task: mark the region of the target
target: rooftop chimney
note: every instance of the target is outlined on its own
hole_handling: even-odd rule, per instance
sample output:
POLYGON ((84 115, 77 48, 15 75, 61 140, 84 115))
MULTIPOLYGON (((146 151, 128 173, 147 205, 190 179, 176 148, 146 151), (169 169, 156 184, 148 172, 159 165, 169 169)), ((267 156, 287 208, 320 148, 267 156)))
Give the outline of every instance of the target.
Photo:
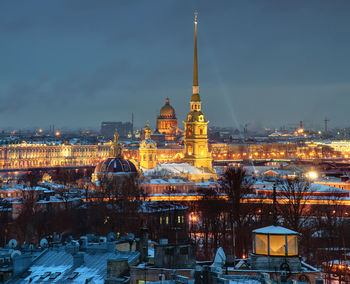
POLYGON ((80 252, 79 252, 75 254, 73 254, 73 265, 74 267, 78 267, 84 264, 84 253, 80 252))
POLYGON ((148 229, 146 228, 141 228, 141 232, 140 241, 139 247, 141 255, 141 262, 147 262, 148 258, 148 229))

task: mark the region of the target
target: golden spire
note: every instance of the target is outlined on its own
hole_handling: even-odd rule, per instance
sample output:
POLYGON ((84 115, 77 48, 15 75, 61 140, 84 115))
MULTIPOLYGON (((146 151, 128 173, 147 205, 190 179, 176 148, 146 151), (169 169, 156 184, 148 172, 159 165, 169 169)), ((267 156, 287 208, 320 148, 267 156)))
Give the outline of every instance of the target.
MULTIPOLYGON (((197 54, 197 16, 198 14, 196 10, 195 12, 195 22, 194 20, 195 26, 195 34, 194 51, 194 63, 193 80, 193 88, 194 94, 196 90, 198 90, 198 71, 197 54), (195 87, 197 87, 197 88, 195 91, 195 87)), ((198 91, 196 92, 198 93, 198 91)))
POLYGON ((122 153, 123 147, 121 143, 119 141, 119 135, 117 131, 117 129, 115 129, 114 137, 114 141, 112 143, 111 141, 110 154, 110 158, 122 158, 122 153))
POLYGON ((145 140, 147 140, 151 139, 151 130, 149 126, 149 122, 148 120, 144 129, 145 135, 145 140))
POLYGON ((114 143, 118 143, 119 133, 118 135, 117 129, 115 129, 114 138, 114 143))

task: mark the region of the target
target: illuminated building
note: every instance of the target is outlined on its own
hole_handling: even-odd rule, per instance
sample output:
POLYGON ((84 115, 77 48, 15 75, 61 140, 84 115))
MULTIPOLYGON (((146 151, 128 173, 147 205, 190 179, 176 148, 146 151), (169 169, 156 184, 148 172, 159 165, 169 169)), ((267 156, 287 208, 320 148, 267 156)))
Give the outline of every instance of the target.
POLYGON ((105 160, 97 165, 94 172, 92 176, 92 181, 95 182, 101 180, 105 178, 110 179, 122 179, 128 176, 137 175, 138 171, 134 163, 130 161, 123 158, 122 149, 122 145, 118 139, 118 134, 117 131, 114 135, 114 140, 110 146, 110 156, 105 160))
POLYGON ((160 114, 157 119, 156 133, 164 134, 165 136, 165 140, 167 141, 171 141, 175 140, 177 133, 177 120, 174 108, 170 105, 168 97, 165 102, 165 105, 161 108, 160 113, 160 114))
MULTIPOLYGON (((52 167, 74 167, 95 166, 110 156, 110 143, 94 145, 88 145, 70 144, 66 142, 61 144, 32 144, 24 142, 23 143, 3 146, 0 147, 0 169, 4 170, 9 169, 47 168, 52 167)), ((233 144, 217 143, 208 145, 213 161, 237 160, 256 159, 294 159, 298 158, 303 159, 333 159, 346 158, 350 157, 350 144, 343 142, 341 146, 336 143, 331 144, 310 142, 300 145, 288 142, 289 143, 269 143, 247 144, 233 144)), ((174 162, 183 162, 185 155, 185 149, 179 145, 173 144, 170 146, 156 148, 156 155, 157 163, 174 162)), ((123 158, 140 161, 139 148, 129 146, 123 150, 123 158)), ((189 156, 187 152, 187 162, 196 160, 197 166, 200 159, 197 154, 197 159, 193 159, 194 155, 189 156)), ((191 146, 192 140, 188 138, 188 146, 191 146)))
POLYGON ((170 194, 175 193, 189 193, 195 190, 195 183, 192 181, 176 178, 158 178, 156 179, 146 178, 144 182, 141 185, 145 193, 149 195, 154 194, 162 194, 166 193, 170 194))
POLYGON ((184 121, 185 129, 185 139, 184 137, 185 152, 184 161, 196 167, 200 168, 204 168, 211 172, 212 172, 212 159, 208 149, 207 124, 210 122, 205 119, 204 113, 201 110, 201 101, 199 93, 198 76, 197 51, 197 12, 195 15, 195 31, 194 54, 194 64, 193 87, 193 91, 190 104, 191 106, 191 110, 187 116, 186 121, 184 121))
POLYGON ((105 159, 109 156, 110 148, 110 144, 96 145, 77 145, 66 143, 57 145, 51 144, 29 144, 25 142, 21 144, 8 145, 0 147, 0 169, 20 169, 54 167, 90 166, 94 166, 105 159))
MULTIPOLYGON (((179 162, 183 161, 184 153, 184 148, 180 147, 172 148, 156 148, 156 151, 157 163, 175 162, 179 162)), ((128 159, 139 160, 140 160, 139 149, 140 148, 124 148, 123 153, 124 158, 128 159)))
POLYGON ((139 147, 140 167, 142 168, 151 169, 156 167, 157 163, 157 145, 151 138, 151 130, 149 127, 148 122, 146 126, 144 129, 145 135, 145 139, 141 142, 139 147))
POLYGON ((350 180, 348 176, 343 176, 339 178, 334 177, 332 178, 323 178, 315 180, 314 183, 328 186, 341 189, 350 190, 350 180))

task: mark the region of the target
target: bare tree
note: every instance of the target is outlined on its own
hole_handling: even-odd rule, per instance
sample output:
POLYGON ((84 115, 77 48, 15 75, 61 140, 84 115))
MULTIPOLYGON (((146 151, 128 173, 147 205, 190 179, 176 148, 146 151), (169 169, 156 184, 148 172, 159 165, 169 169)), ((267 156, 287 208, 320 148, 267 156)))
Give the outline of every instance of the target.
POLYGON ((298 232, 300 232, 302 228, 307 222, 310 216, 310 208, 308 205, 308 201, 311 196, 313 191, 310 187, 310 183, 305 179, 301 177, 297 177, 293 179, 278 179, 277 184, 278 189, 277 208, 280 215, 281 215, 286 226, 298 232))
POLYGON ((11 222, 10 214, 11 210, 11 204, 5 199, 0 198, 0 244, 4 244, 5 245, 8 240, 9 230, 11 222))
POLYGON ((342 203, 342 199, 334 191, 332 199, 328 200, 327 204, 317 205, 316 210, 315 226, 318 230, 314 233, 315 241, 314 239, 315 246, 313 250, 317 260, 320 262, 315 264, 318 265, 323 263, 324 271, 327 275, 326 279, 327 283, 331 283, 332 278, 338 279, 340 284, 347 272, 344 263, 346 263, 346 249, 349 248, 349 241, 345 237, 349 231, 349 223, 345 218, 346 208, 342 203))
POLYGON ((15 231, 16 237, 27 242, 32 242, 35 238, 33 219, 37 210, 37 199, 35 190, 28 188, 26 190, 22 190, 21 195, 22 193, 22 202, 19 215, 15 220, 15 231))
MULTIPOLYGON (((100 206, 99 214, 101 215, 103 225, 110 230, 124 232, 133 231, 138 225, 139 218, 137 217, 142 201, 146 196, 143 189, 139 185, 139 181, 137 177, 127 175, 116 178, 106 176, 101 178, 99 181, 99 186, 94 194, 92 206, 100 206)), ((92 216, 93 220, 96 216, 92 216)))
POLYGON ((226 193, 231 203, 231 221, 232 237, 233 255, 243 255, 243 247, 241 242, 244 238, 245 233, 243 229, 245 224, 250 223, 246 221, 252 211, 255 215, 255 210, 244 210, 248 207, 243 208, 242 205, 243 200, 248 197, 246 196, 252 192, 252 188, 253 180, 248 176, 243 168, 239 167, 229 167, 225 172, 219 182, 223 191, 226 193), (241 243, 236 244, 237 240, 241 243))
POLYGON ((27 186, 32 187, 33 187, 37 186, 42 177, 42 176, 39 171, 36 170, 28 172, 21 176, 19 180, 26 184, 27 186))

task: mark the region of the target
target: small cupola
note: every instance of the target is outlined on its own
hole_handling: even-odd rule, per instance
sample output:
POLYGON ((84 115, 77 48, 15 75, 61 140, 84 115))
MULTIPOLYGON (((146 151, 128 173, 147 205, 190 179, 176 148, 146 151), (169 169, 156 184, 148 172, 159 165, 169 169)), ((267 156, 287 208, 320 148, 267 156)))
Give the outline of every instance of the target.
POLYGON ((279 271, 285 271, 286 274, 295 271, 299 271, 301 268, 301 262, 298 253, 298 233, 289 229, 278 226, 270 226, 262 228, 253 231, 253 252, 251 255, 251 263, 252 269, 260 270, 279 271))
POLYGON ((269 226, 267 227, 261 228, 253 231, 253 253, 257 255, 274 256, 282 256, 286 257, 291 256, 298 256, 298 233, 294 231, 278 226, 269 226))

